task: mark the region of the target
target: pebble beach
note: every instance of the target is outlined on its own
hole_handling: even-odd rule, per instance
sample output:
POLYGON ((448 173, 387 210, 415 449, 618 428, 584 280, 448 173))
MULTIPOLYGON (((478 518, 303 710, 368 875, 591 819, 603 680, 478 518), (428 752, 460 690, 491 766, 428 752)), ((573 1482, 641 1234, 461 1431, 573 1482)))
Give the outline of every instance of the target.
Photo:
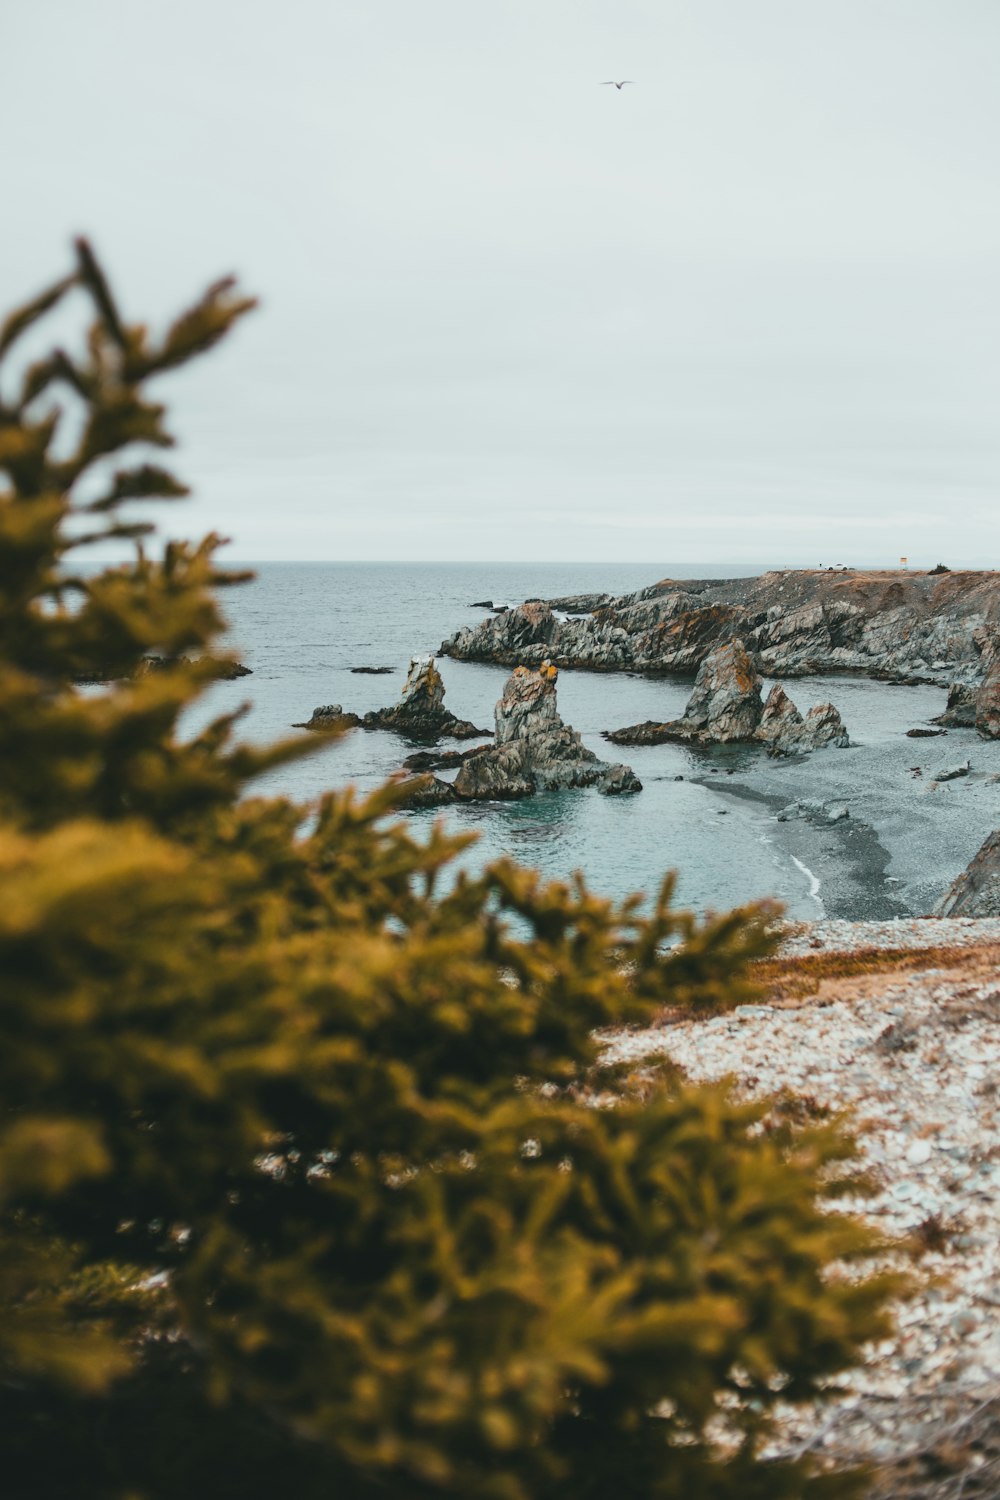
POLYGON ((868 1216, 897 1246, 891 1257, 918 1278, 917 1294, 899 1304, 895 1335, 868 1350, 865 1364, 838 1382, 836 1395, 818 1411, 788 1413, 775 1451, 815 1450, 831 1462, 867 1461, 875 1465, 874 1496, 1000 1495, 1000 1465, 981 1429, 1000 1392, 1000 1093, 995 1066, 1000 1028, 1000 919, 958 919, 872 922, 824 921, 788 928, 777 957, 805 966, 820 955, 865 956, 865 973, 821 979, 811 995, 770 997, 706 1019, 674 1019, 654 1029, 609 1035, 604 1061, 640 1063, 666 1052, 693 1082, 729 1077, 738 1091, 753 1098, 794 1091, 820 1113, 849 1116, 877 1191, 852 1207, 868 1216), (930 1483, 928 1454, 961 1434, 954 1489, 930 1483))

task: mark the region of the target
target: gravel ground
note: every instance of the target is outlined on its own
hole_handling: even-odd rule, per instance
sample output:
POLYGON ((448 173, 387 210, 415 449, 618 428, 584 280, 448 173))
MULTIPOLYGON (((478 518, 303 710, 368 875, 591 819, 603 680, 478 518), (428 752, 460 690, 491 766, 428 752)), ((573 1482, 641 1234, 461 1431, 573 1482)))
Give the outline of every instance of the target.
MULTIPOLYGON (((1000 920, 949 919, 856 923, 825 921, 789 929, 782 957, 875 948, 887 952, 943 946, 955 951, 942 967, 914 972, 883 972, 827 981, 805 1001, 745 1005, 725 1015, 608 1037, 607 1062, 638 1060, 665 1052, 695 1081, 731 1076, 739 1090, 756 1097, 790 1089, 835 1112, 850 1111, 859 1133, 863 1157, 880 1185, 876 1197, 854 1206, 895 1238, 917 1235, 931 1247, 919 1262, 922 1291, 900 1307, 895 1336, 869 1350, 865 1364, 841 1382, 843 1393, 819 1412, 789 1412, 781 1442, 787 1448, 808 1447, 840 1460, 869 1459, 911 1475, 878 1495, 1000 1494, 1000 1473, 995 1488, 924 1488, 914 1478, 920 1453, 1000 1394, 1000 1098, 997 1060, 1000 1041, 1000 920)), ((966 1455, 967 1480, 986 1462, 981 1448, 966 1455)), ((900 1263, 912 1265, 901 1245, 900 1263)))
POLYGON ((905 950, 909 951, 941 946, 971 948, 1000 943, 1000 918, 923 918, 857 922, 832 919, 792 926, 778 951, 781 957, 791 957, 816 951, 848 952, 860 949, 874 949, 888 952, 905 950))

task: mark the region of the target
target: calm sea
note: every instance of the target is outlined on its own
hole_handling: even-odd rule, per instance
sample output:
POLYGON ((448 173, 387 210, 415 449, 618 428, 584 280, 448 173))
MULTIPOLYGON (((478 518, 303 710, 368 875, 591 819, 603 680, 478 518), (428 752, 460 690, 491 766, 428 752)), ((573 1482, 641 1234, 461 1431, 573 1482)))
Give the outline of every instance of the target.
MULTIPOLYGON (((725 772, 751 751, 695 752, 672 745, 621 750, 601 740, 600 731, 651 718, 666 719, 682 713, 690 684, 565 670, 558 683, 559 712, 600 756, 631 763, 645 786, 638 796, 606 798, 589 789, 544 794, 524 802, 483 804, 446 810, 447 824, 480 835, 466 859, 471 867, 505 853, 561 879, 581 869, 594 890, 610 896, 654 890, 667 870, 679 871, 679 898, 695 910, 722 909, 759 897, 777 896, 795 916, 817 916, 808 873, 779 847, 773 817, 762 808, 724 795, 725 772), (715 766, 719 791, 689 778, 710 776, 715 766)), ((587 591, 627 592, 666 577, 740 576, 748 570, 709 564, 695 568, 653 562, 648 565, 554 564, 380 564, 274 563, 258 565, 256 581, 224 593, 232 644, 254 675, 215 687, 192 716, 191 725, 249 698, 253 708, 241 731, 253 741, 284 737, 318 705, 336 702, 360 714, 397 698, 411 654, 433 653, 455 629, 483 617, 472 601, 508 602, 587 591), (378 677, 351 674, 356 666, 390 666, 395 674, 378 677)), ((358 730, 326 746, 311 758, 262 777, 256 789, 308 802, 327 790, 348 783, 370 790, 391 774, 411 748, 392 733, 358 730)), ((488 727, 508 671, 440 658, 448 707, 459 716, 488 727)), ((883 699, 875 684, 840 681, 838 701, 852 730, 879 737, 883 699)), ((425 812, 408 815, 418 827, 434 815, 425 812)))

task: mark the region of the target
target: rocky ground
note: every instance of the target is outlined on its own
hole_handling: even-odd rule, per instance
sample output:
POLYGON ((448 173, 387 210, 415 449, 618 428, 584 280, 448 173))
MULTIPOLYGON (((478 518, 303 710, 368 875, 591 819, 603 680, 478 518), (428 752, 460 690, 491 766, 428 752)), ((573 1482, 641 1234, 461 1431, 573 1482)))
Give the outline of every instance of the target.
POLYGON ((695 1081, 730 1076, 738 1089, 754 1096, 794 1091, 816 1117, 849 1111, 857 1127, 863 1156, 877 1183, 876 1196, 859 1207, 895 1241, 894 1258, 920 1278, 918 1294, 900 1305, 895 1336, 870 1350, 864 1366, 839 1382, 839 1394, 819 1411, 789 1413, 778 1443, 782 1450, 814 1451, 828 1463, 872 1463, 871 1500, 894 1496, 942 1500, 1000 1495, 1000 1082, 996 1066, 1000 1036, 1000 919, 954 919, 880 922, 818 922, 788 930, 778 958, 762 969, 762 1001, 707 1020, 672 1018, 656 1029, 608 1036, 606 1061, 637 1063, 665 1052, 695 1081))

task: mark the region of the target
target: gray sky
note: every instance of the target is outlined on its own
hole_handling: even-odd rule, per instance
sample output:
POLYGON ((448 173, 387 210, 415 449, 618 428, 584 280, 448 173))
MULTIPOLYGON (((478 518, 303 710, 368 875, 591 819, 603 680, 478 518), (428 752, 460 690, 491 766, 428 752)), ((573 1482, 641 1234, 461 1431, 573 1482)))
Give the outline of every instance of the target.
POLYGON ((71 233, 90 233, 134 317, 162 320, 219 273, 235 268, 264 306, 226 348, 164 385, 197 501, 170 513, 174 531, 225 530, 241 557, 839 562, 1000 563, 996 517, 1000 472, 1000 92, 998 0, 282 0, 0 0, 3 305, 64 270, 71 233), (636 79, 620 93, 599 80, 636 79))

